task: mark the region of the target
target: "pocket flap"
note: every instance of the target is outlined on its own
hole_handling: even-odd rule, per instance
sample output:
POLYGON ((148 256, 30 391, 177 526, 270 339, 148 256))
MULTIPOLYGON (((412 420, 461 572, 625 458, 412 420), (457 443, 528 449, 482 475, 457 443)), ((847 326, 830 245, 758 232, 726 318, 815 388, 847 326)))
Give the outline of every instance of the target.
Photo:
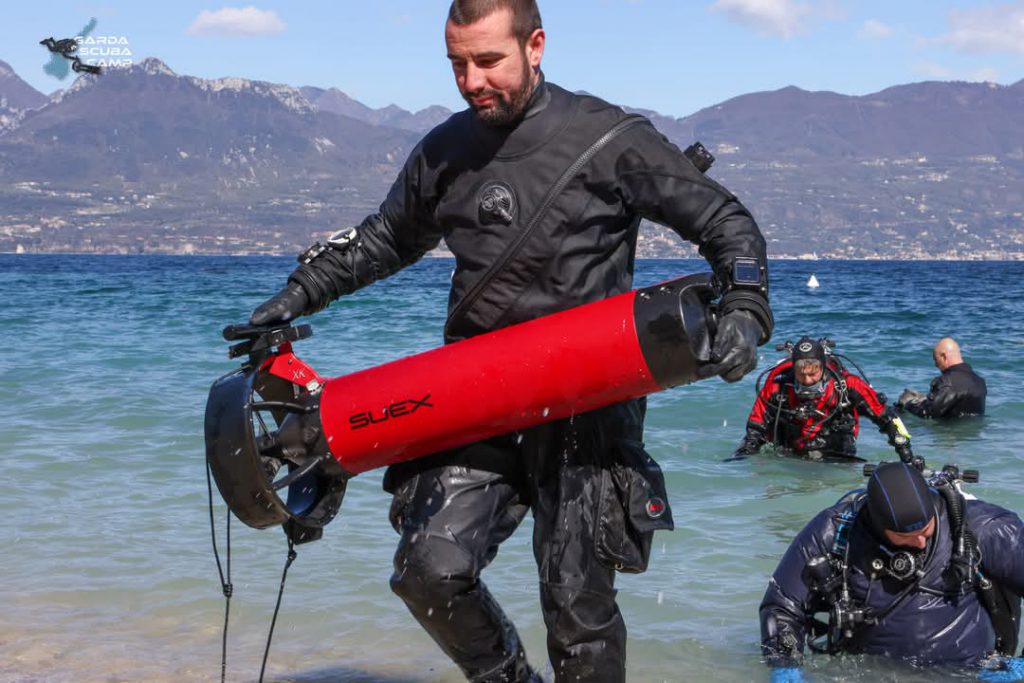
POLYGON ((668 498, 664 477, 659 465, 645 450, 642 442, 622 438, 618 444, 618 448, 621 466, 614 468, 613 475, 617 480, 616 485, 628 508, 628 513, 634 527, 639 532, 674 529, 674 522, 668 498))

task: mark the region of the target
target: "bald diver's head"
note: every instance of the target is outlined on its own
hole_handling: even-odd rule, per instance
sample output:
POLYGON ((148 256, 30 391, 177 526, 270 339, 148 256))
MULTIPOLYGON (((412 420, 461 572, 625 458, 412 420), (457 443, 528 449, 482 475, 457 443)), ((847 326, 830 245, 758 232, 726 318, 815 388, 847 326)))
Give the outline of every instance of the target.
POLYGON ((937 342, 933 349, 933 360, 936 367, 941 371, 963 362, 960 348, 956 341, 950 337, 944 337, 937 342))

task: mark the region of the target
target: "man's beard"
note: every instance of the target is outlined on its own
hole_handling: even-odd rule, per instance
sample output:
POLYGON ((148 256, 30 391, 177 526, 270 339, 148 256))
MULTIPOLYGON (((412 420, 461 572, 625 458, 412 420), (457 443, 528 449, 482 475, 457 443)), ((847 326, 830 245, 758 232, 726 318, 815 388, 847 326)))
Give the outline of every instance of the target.
POLYGON ((466 93, 464 97, 481 121, 488 126, 499 127, 507 126, 516 122, 524 113, 531 94, 530 66, 524 59, 524 68, 520 87, 512 91, 508 96, 498 91, 485 89, 471 93, 466 93), (494 97, 492 106, 484 108, 477 108, 470 100, 474 97, 494 97))

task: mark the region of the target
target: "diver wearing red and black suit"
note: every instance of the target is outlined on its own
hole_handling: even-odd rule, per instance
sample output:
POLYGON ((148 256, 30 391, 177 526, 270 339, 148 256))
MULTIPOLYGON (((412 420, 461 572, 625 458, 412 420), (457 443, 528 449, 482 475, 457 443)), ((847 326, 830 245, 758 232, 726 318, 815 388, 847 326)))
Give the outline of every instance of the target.
POLYGON ((746 436, 733 457, 754 454, 767 442, 809 459, 836 458, 855 458, 860 415, 864 415, 889 436, 890 443, 905 461, 911 458, 909 439, 901 422, 886 405, 884 399, 862 378, 850 372, 833 356, 828 356, 821 342, 804 337, 793 348, 791 359, 783 362, 770 371, 748 417, 746 436))

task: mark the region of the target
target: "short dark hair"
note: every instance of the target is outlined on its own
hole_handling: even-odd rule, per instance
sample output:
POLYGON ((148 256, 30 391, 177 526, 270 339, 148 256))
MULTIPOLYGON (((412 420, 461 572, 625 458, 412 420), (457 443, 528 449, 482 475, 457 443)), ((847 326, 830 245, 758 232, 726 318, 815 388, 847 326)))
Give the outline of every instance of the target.
POLYGON ((499 10, 508 9, 512 12, 513 20, 513 33, 521 45, 525 45, 531 34, 536 30, 542 28, 542 22, 536 0, 453 0, 448 15, 448 20, 457 25, 467 25, 480 20, 499 10))

